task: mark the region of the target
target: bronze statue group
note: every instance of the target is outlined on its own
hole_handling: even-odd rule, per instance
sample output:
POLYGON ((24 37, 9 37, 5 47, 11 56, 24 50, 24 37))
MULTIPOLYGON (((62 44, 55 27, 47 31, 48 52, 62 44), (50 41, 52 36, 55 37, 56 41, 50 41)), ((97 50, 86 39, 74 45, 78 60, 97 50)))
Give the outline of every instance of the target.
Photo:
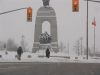
POLYGON ((40 44, 46 44, 51 43, 52 37, 53 36, 49 35, 46 31, 45 33, 41 33, 40 36, 39 40, 40 44))

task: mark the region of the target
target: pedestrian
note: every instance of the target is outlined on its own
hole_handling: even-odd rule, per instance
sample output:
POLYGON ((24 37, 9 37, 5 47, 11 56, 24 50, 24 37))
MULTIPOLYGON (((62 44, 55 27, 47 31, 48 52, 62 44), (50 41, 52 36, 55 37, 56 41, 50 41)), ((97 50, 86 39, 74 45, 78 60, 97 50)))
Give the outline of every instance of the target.
POLYGON ((22 47, 20 46, 17 51, 18 59, 21 60, 21 56, 23 52, 22 47))
POLYGON ((46 50, 46 57, 49 58, 50 56, 50 51, 48 47, 46 50))

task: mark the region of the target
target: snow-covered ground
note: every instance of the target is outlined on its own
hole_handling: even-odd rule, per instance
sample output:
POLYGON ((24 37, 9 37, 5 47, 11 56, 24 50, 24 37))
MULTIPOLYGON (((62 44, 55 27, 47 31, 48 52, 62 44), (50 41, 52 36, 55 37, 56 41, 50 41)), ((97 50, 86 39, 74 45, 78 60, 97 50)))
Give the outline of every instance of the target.
POLYGON ((57 62, 72 63, 100 63, 100 58, 98 57, 99 58, 95 57, 94 58, 94 59, 90 57, 89 57, 88 61, 87 59, 83 59, 83 57, 78 57, 78 59, 75 59, 76 56, 74 55, 69 56, 65 53, 53 53, 52 51, 50 56, 52 56, 50 58, 46 58, 45 56, 45 52, 36 52, 38 53, 24 52, 22 55, 21 60, 18 60, 16 56, 17 54, 17 52, 8 52, 8 54, 5 53, 5 51, 0 51, 0 62, 57 62))

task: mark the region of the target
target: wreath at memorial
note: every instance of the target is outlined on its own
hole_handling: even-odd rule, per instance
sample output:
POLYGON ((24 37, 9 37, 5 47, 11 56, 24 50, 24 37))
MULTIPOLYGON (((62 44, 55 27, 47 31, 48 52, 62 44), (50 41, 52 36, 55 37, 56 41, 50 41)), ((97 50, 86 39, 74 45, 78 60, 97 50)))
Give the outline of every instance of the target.
POLYGON ((41 33, 40 36, 39 40, 40 44, 47 44, 51 43, 52 38, 51 35, 49 35, 46 31, 45 33, 41 33))

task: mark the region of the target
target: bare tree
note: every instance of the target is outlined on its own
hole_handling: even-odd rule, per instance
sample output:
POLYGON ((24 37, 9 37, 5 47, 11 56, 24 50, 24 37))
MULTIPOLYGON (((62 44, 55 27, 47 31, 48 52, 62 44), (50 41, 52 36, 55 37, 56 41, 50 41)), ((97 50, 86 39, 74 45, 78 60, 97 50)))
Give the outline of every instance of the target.
POLYGON ((13 39, 9 38, 7 41, 7 50, 10 51, 16 51, 17 49, 17 45, 13 39))
POLYGON ((61 52, 65 51, 63 50, 66 49, 66 46, 61 42, 59 46, 60 53, 61 52))
POLYGON ((21 43, 21 46, 24 52, 28 51, 27 45, 28 46, 27 42, 25 41, 25 37, 26 36, 22 35, 20 45, 21 43))
POLYGON ((80 51, 81 46, 80 41, 81 40, 77 40, 75 43, 74 48, 75 51, 78 56, 79 56, 81 52, 80 51))
POLYGON ((4 44, 5 46, 5 42, 4 41, 0 41, 0 50, 4 50, 5 49, 4 44))

